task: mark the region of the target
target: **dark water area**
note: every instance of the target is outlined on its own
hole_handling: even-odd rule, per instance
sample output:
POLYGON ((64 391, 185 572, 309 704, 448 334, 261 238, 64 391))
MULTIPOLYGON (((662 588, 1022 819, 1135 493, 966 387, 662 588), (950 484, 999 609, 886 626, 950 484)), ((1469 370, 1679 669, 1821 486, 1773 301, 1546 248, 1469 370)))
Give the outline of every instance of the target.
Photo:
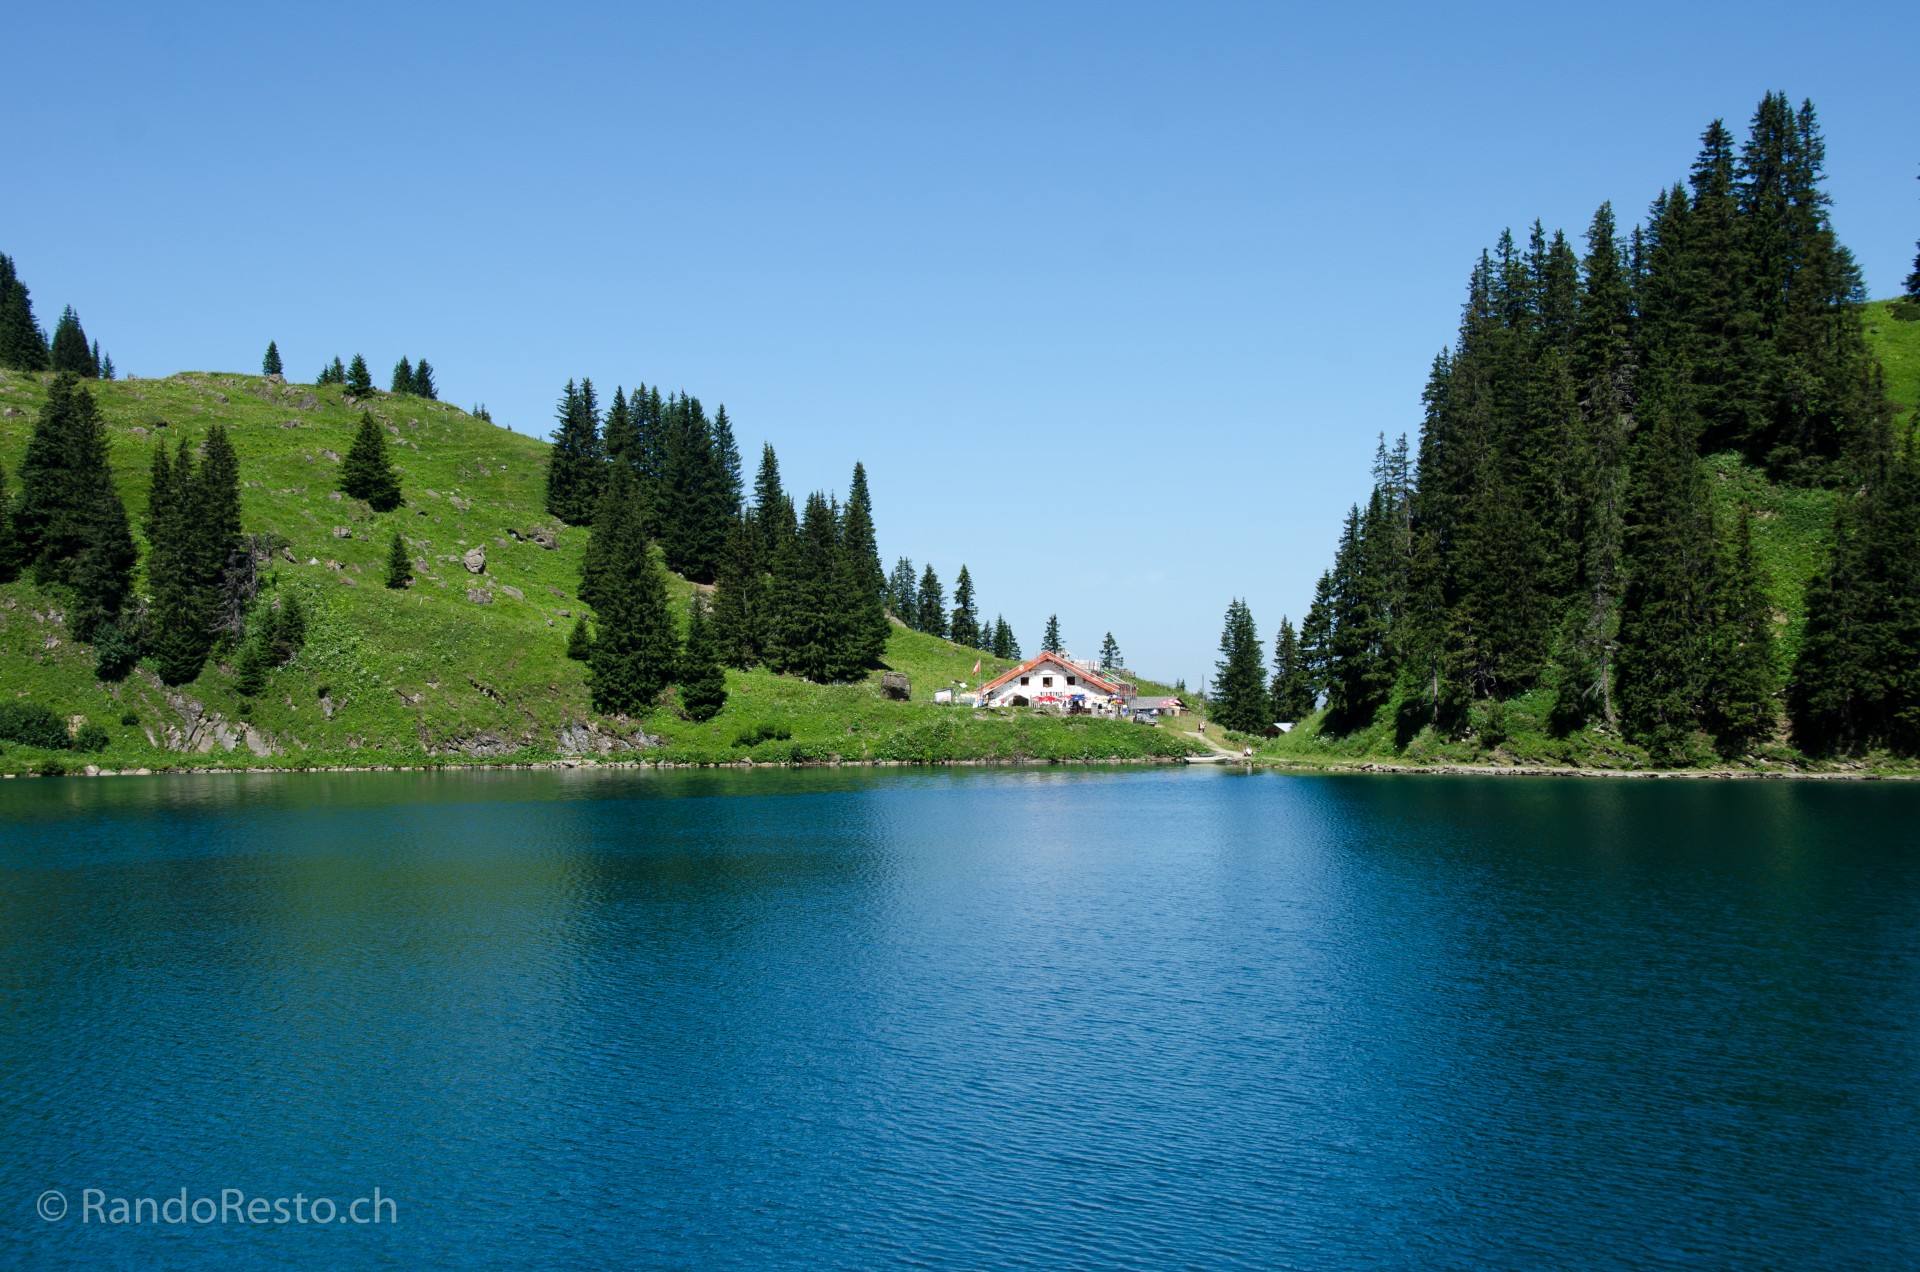
POLYGON ((0 783, 0 1265, 26 1267, 332 1266, 1590 1268, 1920 1267, 1920 787, 1904 785, 1323 777, 1200 770, 241 775, 0 783), (155 1217, 113 1223, 112 1201, 143 1199, 155 1217), (272 1222, 271 1201, 298 1196, 308 1221, 272 1222))

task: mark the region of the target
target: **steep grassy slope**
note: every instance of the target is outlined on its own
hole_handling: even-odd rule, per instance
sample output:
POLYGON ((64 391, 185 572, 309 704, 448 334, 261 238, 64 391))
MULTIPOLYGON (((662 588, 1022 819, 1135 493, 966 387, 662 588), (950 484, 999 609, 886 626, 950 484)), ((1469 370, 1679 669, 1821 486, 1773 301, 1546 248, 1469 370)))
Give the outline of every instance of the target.
MULTIPOLYGON (((1554 737, 1546 727, 1554 695, 1544 687, 1497 708, 1481 708, 1473 737, 1451 741, 1426 730, 1409 738, 1398 735, 1393 722, 1398 702, 1389 703, 1372 727, 1341 737, 1321 735, 1322 718, 1316 716, 1288 735, 1263 744, 1262 754, 1292 763, 1339 763, 1371 758, 1427 763, 1559 764, 1611 769, 1641 769, 1653 766, 1647 752, 1602 726, 1590 727, 1567 737, 1554 737)), ((1777 622, 1776 667, 1778 683, 1784 685, 1796 657, 1805 623, 1804 588, 1827 558, 1837 492, 1778 486, 1731 454, 1706 459, 1711 494, 1723 525, 1744 505, 1752 510, 1757 558, 1777 622)), ((1920 409, 1920 307, 1878 301, 1866 308, 1867 335, 1886 372, 1888 391, 1903 422, 1920 409)), ((1773 743, 1758 750, 1755 762, 1761 768, 1817 768, 1793 750, 1784 728, 1773 743)), ((1866 767, 1888 771, 1909 771, 1913 765, 1877 756, 1866 767)))
MULTIPOLYGON (((51 761, 113 768, 245 764, 419 763, 585 754, 618 755, 643 742, 649 759, 1000 758, 1113 758, 1184 751, 1185 743, 1137 726, 1026 717, 983 718, 930 704, 933 689, 966 679, 980 653, 904 630, 894 632, 885 663, 912 676, 915 702, 885 702, 876 683, 821 687, 760 672, 730 675, 730 704, 716 720, 696 726, 664 708, 633 722, 598 717, 590 708, 582 665, 563 656, 587 532, 563 526, 542 511, 546 443, 485 423, 447 404, 400 395, 351 404, 340 387, 289 385, 252 376, 187 372, 168 379, 93 384, 109 430, 116 477, 136 527, 145 513, 147 471, 156 442, 200 438, 213 421, 225 424, 240 455, 245 529, 281 537, 267 586, 300 595, 313 617, 307 649, 249 704, 234 691, 229 667, 209 666, 194 683, 169 691, 143 669, 117 687, 94 680, 91 651, 70 642, 56 599, 24 580, 0 588, 0 692, 108 726, 114 741, 97 757, 6 746, 0 771, 29 771, 51 761), (407 502, 383 515, 336 492, 339 467, 363 408, 389 431, 407 502), (417 564, 414 587, 399 593, 382 586, 387 547, 397 528, 417 564), (486 553, 483 572, 470 573, 461 557, 475 547, 486 553)), ((46 387, 43 378, 0 372, 0 462, 15 473, 46 387)), ((692 586, 675 578, 672 592, 682 608, 692 586)))

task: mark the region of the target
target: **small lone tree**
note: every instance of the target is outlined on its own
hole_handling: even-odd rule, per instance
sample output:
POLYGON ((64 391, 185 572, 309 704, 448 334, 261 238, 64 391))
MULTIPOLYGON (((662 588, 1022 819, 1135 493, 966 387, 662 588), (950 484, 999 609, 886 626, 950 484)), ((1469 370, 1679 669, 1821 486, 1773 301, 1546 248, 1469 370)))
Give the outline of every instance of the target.
POLYGON ((263 358, 262 369, 263 375, 274 376, 283 374, 283 364, 275 342, 270 340, 263 358))
POLYGON ((409 587, 413 578, 412 564, 400 533, 396 530, 392 537, 387 563, 386 585, 389 589, 402 590, 409 587))
POLYGON ((982 643, 973 585, 968 568, 963 564, 957 577, 954 594, 955 603, 949 626, 949 637, 957 644, 969 647, 979 647, 982 643))
POLYGON ((339 489, 350 497, 364 499, 375 511, 388 512, 401 503, 401 485, 392 468, 383 433, 369 413, 364 411, 356 437, 343 464, 339 489))
POLYGON ((1046 625, 1042 643, 1043 652, 1060 652, 1061 640, 1061 633, 1057 615, 1050 615, 1046 625))
POLYGON ((343 382, 348 393, 357 397, 364 397, 372 393, 373 385, 367 365, 363 356, 357 353, 345 373, 343 382))
POLYGON ((593 643, 586 616, 583 612, 577 617, 568 637, 565 655, 572 660, 586 662, 591 658, 593 643))
POLYGON ((1109 630, 1105 635, 1100 650, 1100 664, 1102 669, 1110 670, 1121 667, 1122 660, 1121 650, 1112 634, 1109 630))
POLYGON ((404 355, 395 366, 392 374, 389 391, 394 394, 412 394, 414 385, 414 373, 410 362, 404 355))
POLYGON ((702 597, 696 593, 690 600, 688 631, 678 679, 680 700, 689 718, 696 721, 707 721, 721 710, 727 699, 724 671, 702 597))
POLYGON ((411 391, 414 395, 431 400, 437 400, 437 387, 432 367, 426 359, 422 358, 415 366, 413 373, 411 391))

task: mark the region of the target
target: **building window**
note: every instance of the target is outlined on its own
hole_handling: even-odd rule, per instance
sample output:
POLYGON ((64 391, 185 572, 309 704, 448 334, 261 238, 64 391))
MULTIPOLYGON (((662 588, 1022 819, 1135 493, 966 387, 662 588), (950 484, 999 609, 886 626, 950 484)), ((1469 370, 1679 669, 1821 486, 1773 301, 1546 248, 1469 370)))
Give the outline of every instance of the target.
POLYGON ((1066 679, 1067 685, 1072 686, 1077 684, 1077 677, 1070 675, 1066 679))
POLYGON ((1030 677, 1022 676, 1019 681, 1020 685, 1024 687, 1029 685, 1030 677))
POLYGON ((1043 676, 1042 681, 1043 687, 1052 687, 1053 683, 1053 676, 1043 676))

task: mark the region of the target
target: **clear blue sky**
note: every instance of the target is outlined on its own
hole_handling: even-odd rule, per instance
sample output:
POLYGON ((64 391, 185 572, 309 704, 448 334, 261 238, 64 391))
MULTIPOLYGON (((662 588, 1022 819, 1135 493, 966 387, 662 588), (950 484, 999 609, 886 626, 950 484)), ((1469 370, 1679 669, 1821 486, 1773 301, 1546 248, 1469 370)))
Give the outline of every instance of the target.
POLYGON ((987 617, 1004 610, 1030 653, 1053 611, 1074 650, 1090 654, 1110 628, 1137 669, 1168 677, 1208 674, 1228 599, 1247 596, 1263 636, 1305 607, 1349 502, 1364 497, 1375 434, 1416 428, 1419 390, 1432 354, 1451 338, 1471 258, 1509 224, 1581 229, 1604 198, 1633 222, 1659 187, 1684 174, 1704 124, 1725 115, 1738 133, 1765 90, 1814 98, 1826 128, 1836 223, 1878 297, 1896 292, 1920 238, 1919 5, 1638 6, 813 6, 29 5, 6 17, 8 137, 0 231, 47 324, 70 302, 126 373, 255 368, 270 337, 302 379, 332 355, 364 352, 380 378, 402 354, 432 359, 446 397, 543 434, 568 377, 684 388, 728 409, 750 463, 771 439, 792 488, 844 488, 856 457, 871 473, 883 554, 973 573, 987 617))

